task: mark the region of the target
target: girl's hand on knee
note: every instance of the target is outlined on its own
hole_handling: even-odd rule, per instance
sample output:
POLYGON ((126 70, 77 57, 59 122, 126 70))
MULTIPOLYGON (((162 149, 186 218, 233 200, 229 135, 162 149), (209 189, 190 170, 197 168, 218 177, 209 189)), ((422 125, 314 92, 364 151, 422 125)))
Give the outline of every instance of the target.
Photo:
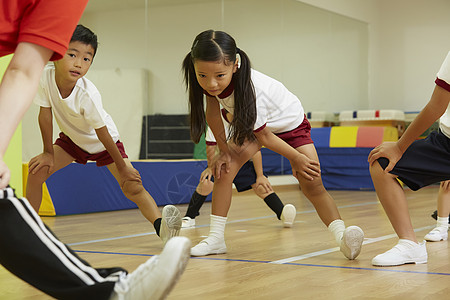
POLYGON ((211 169, 211 168, 207 167, 209 168, 207 168, 201 173, 200 182, 204 182, 206 180, 211 181, 213 173, 211 169))
POLYGON ((215 157, 213 165, 213 174, 218 180, 220 177, 222 172, 228 173, 230 171, 231 155, 228 153, 221 152, 215 157))
POLYGON ((293 175, 298 179, 299 175, 308 180, 312 181, 315 177, 319 177, 321 172, 320 168, 320 164, 318 161, 310 159, 305 155, 300 153, 295 159, 295 160, 291 162, 292 170, 293 175))
POLYGON ((441 182, 440 186, 442 190, 446 192, 450 192, 450 180, 446 181, 441 182))
POLYGON ((53 169, 54 165, 54 158, 52 154, 44 152, 44 153, 38 155, 34 157, 30 160, 28 168, 29 168, 29 174, 35 174, 41 169, 44 167, 48 167, 48 169, 47 173, 51 173, 53 169))

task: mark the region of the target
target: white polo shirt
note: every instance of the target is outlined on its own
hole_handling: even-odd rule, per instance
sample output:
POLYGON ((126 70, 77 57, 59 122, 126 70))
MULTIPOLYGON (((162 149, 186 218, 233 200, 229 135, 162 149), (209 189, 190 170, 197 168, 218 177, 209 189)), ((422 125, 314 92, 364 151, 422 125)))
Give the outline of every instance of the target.
MULTIPOLYGON (((254 86, 256 97, 256 104, 257 116, 253 131, 258 131, 262 129, 266 126, 272 133, 280 133, 290 131, 298 127, 303 122, 304 116, 304 110, 299 99, 292 93, 280 82, 264 74, 252 69, 251 72, 251 79, 254 86)), ((216 97, 220 104, 229 112, 234 115, 234 90, 231 94, 223 96, 222 94, 216 97)))
POLYGON ((109 114, 103 109, 101 95, 93 83, 84 77, 80 78, 69 96, 63 99, 61 96, 55 80, 55 69, 53 64, 49 64, 45 68, 41 77, 40 84, 34 102, 41 107, 50 107, 61 131, 69 137, 74 143, 87 152, 93 154, 106 150, 96 135, 95 129, 101 128, 106 125, 109 132, 114 142, 119 141, 119 134, 117 128, 109 114))

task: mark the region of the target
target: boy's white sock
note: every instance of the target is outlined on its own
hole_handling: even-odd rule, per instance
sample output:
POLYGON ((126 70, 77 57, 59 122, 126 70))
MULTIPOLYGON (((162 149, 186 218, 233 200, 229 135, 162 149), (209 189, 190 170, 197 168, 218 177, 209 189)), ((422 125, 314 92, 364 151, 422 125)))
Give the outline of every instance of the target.
POLYGON ((334 236, 336 241, 338 245, 341 245, 341 241, 343 236, 343 233, 345 229, 345 225, 343 220, 339 219, 337 219, 335 220, 329 224, 328 229, 334 236))
POLYGON ((438 217, 437 219, 437 223, 436 227, 437 227, 443 231, 447 231, 449 226, 448 225, 449 218, 448 216, 446 217, 438 217))
POLYGON ((227 217, 224 217, 210 214, 210 231, 209 235, 207 239, 211 241, 211 242, 215 242, 224 241, 224 232, 227 219, 227 217))

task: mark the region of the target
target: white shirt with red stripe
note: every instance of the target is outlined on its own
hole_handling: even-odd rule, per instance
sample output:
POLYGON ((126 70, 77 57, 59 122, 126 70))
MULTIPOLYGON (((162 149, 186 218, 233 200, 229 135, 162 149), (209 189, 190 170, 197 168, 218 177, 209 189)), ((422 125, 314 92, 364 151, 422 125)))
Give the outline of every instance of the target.
MULTIPOLYGON (((443 63, 437 75, 436 84, 450 92, 450 50, 446 58, 443 63)), ((441 116, 440 121, 440 129, 449 139, 450 137, 450 103, 445 113, 441 116)))
MULTIPOLYGON (((299 99, 292 93, 280 82, 262 73, 252 69, 251 72, 251 79, 255 88, 257 117, 254 127, 254 131, 258 131, 266 127, 273 133, 280 133, 290 131, 298 127, 303 122, 304 116, 304 110, 299 99)), ((221 103, 219 104, 234 116, 234 91, 230 93, 223 93, 215 98, 221 103)))

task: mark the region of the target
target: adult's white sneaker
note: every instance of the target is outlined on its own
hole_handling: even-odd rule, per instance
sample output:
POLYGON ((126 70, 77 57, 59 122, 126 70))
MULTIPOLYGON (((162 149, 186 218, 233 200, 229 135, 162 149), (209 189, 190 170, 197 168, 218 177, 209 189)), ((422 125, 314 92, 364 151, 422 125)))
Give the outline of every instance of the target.
POLYGON ((154 256, 141 265, 133 272, 126 275, 123 273, 115 285, 110 300, 137 300, 160 299, 165 299, 175 285, 181 275, 184 271, 188 262, 191 243, 189 239, 185 237, 174 237, 167 242, 162 252, 159 256, 154 256))

